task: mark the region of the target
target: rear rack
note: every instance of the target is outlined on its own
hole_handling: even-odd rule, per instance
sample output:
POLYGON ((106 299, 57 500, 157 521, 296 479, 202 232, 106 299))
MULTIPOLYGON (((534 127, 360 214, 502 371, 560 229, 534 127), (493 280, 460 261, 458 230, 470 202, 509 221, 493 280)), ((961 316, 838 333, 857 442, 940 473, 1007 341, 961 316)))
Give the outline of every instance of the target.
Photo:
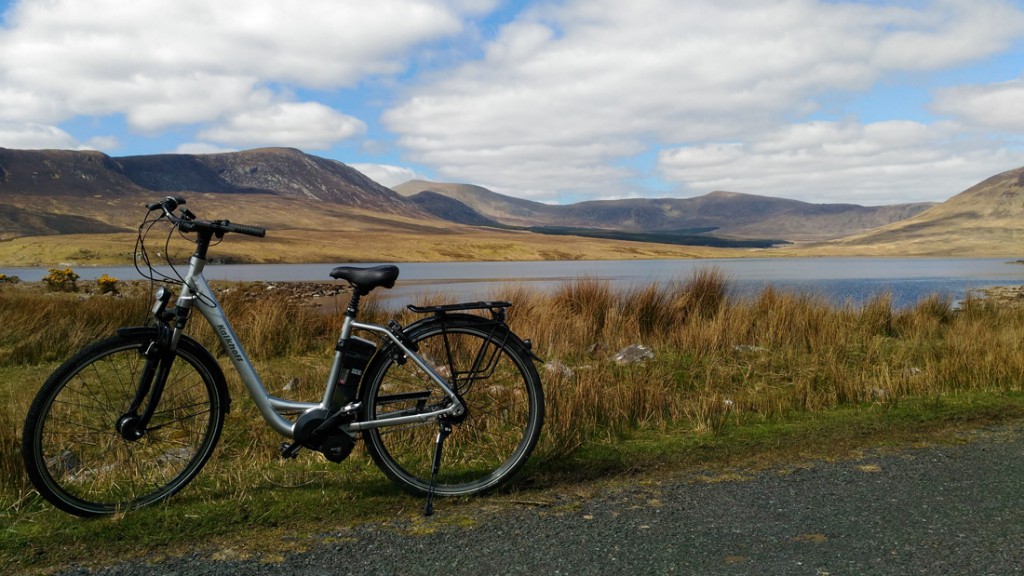
POLYGON ((431 306, 424 306, 408 305, 407 308, 414 313, 423 314, 434 314, 438 316, 444 316, 447 312, 474 310, 489 310, 494 321, 499 322, 505 322, 505 310, 513 305, 509 302, 505 301, 495 301, 493 302, 474 302, 450 304, 431 306))

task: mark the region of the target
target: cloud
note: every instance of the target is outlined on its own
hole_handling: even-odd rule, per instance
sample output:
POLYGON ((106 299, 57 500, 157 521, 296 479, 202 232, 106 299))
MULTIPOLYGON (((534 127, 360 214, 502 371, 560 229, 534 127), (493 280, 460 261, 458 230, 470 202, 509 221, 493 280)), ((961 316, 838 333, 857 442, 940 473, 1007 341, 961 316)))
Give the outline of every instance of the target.
POLYGON ((57 126, 36 123, 8 122, 0 119, 0 147, 16 149, 36 149, 90 150, 107 151, 117 147, 119 142, 115 136, 94 136, 84 143, 80 142, 73 136, 57 126))
POLYGON ((204 142, 187 142, 178 145, 174 152, 180 154, 213 154, 238 151, 234 148, 224 147, 204 142))
POLYGON ((24 89, 11 85, 4 85, 0 75, 0 121, 17 122, 48 123, 53 122, 66 116, 57 102, 51 99, 43 98, 29 90, 24 89))
MULTIPOLYGON (((372 2, 249 0, 90 0, 19 0, 4 13, 0 33, 0 146, 83 148, 74 126, 124 124, 135 135, 185 139, 178 151, 219 151, 272 144, 324 151, 347 139, 374 138, 349 149, 393 157, 395 142, 367 114, 387 106, 381 125, 396 135, 402 157, 443 179, 478 183, 498 191, 546 201, 647 194, 644 184, 661 176, 654 188, 677 185, 680 193, 695 194, 721 188, 791 195, 844 193, 844 198, 871 203, 899 188, 920 199, 931 186, 934 200, 954 192, 952 185, 998 164, 999 171, 1019 164, 1022 81, 939 88, 929 110, 942 116, 943 123, 859 123, 834 98, 854 100, 878 86, 924 79, 923 86, 942 86, 977 61, 1020 47, 1024 26, 1020 4, 1002 0, 839 1, 827 0, 565 0, 510 3, 498 17, 518 13, 495 32, 479 17, 497 9, 498 0, 376 0, 372 2), (964 164, 960 179, 938 180, 964 164)), ((127 137, 80 135, 86 146, 111 146, 127 137)), ((385 167, 366 167, 383 179, 405 175, 385 167)))
MULTIPOLYGON (((642 175, 630 161, 663 147, 684 149, 693 144, 704 153, 723 142, 769 142, 785 124, 810 118, 828 95, 865 92, 887 75, 959 65, 997 52, 1024 34, 1021 12, 1000 1, 914 3, 915 8, 797 0, 777 0, 760 2, 571 0, 527 10, 484 47, 484 55, 412 88, 410 94, 382 117, 412 161, 431 166, 439 175, 540 199, 576 194, 619 196, 631 193, 629 181, 642 175)), ((693 189, 707 179, 690 179, 677 169, 671 153, 662 160, 664 172, 693 189)), ((922 140, 919 144, 926 153, 932 144, 922 140)), ((826 152, 829 156, 847 153, 839 149, 826 152)), ((763 185, 752 176, 743 181, 763 185)), ((936 162, 950 157, 935 153, 936 162)))
POLYGON ((348 165, 371 179, 380 184, 387 187, 392 187, 414 179, 420 179, 420 177, 414 170, 404 167, 380 164, 353 163, 348 165))
POLYGON ((85 145, 87 148, 99 151, 107 151, 115 149, 120 146, 120 140, 115 136, 111 136, 95 136, 90 138, 85 145))
POLYGON ((955 117, 966 123, 1001 131, 1018 133, 1024 129, 1024 78, 1011 81, 987 85, 960 86, 943 90, 938 93, 932 107, 938 113, 955 117))
POLYGON ((659 168, 666 178, 686 184, 689 188, 700 191, 727 190, 821 202, 846 202, 852 199, 863 204, 945 200, 985 178, 1013 166, 1024 164, 1024 153, 992 152, 992 143, 982 139, 965 142, 958 125, 951 123, 928 125, 907 121, 888 121, 863 125, 851 122, 814 122, 792 125, 742 143, 719 143, 662 150, 659 156, 659 168))
POLYGON ((54 126, 31 123, 14 123, 0 121, 0 147, 19 149, 80 149, 84 147, 68 133, 54 126))
POLYGON ((463 13, 485 9, 490 2, 433 2, 426 0, 375 0, 371 3, 306 0, 300 5, 276 0, 174 0, 143 0, 45 1, 23 0, 9 10, 0 33, 0 93, 5 103, 1 118, 26 122, 56 123, 79 115, 99 116, 123 113, 132 128, 146 133, 172 126, 211 121, 251 108, 253 97, 267 99, 266 92, 273 91, 273 101, 291 100, 281 86, 328 90, 350 87, 370 76, 396 74, 407 67, 413 45, 460 33, 463 13))
POLYGON ((880 67, 909 71, 947 69, 1003 50, 1019 37, 1024 26, 1024 17, 1019 9, 1007 3, 997 1, 965 2, 954 0, 938 0, 932 9, 911 11, 891 11, 894 15, 902 12, 906 17, 895 16, 891 21, 899 27, 881 36, 874 52, 874 61, 880 67))
POLYGON ((154 134, 174 126, 214 121, 243 109, 266 105, 275 98, 270 91, 257 89, 255 78, 241 78, 229 76, 213 76, 198 73, 184 76, 162 78, 138 75, 125 79, 122 94, 131 96, 133 101, 124 111, 126 122, 138 132, 154 134))
POLYGON ((198 136, 202 139, 234 146, 288 146, 311 149, 327 149, 337 142, 365 132, 366 127, 363 122, 353 117, 338 113, 329 107, 316 103, 279 103, 260 109, 235 114, 219 125, 200 131, 198 136))

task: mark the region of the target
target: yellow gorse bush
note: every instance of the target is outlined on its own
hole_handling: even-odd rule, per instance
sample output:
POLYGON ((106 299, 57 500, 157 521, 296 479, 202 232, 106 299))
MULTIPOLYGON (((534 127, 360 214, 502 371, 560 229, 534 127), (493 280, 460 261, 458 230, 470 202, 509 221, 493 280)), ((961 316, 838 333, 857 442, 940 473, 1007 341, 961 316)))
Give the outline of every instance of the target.
POLYGON ((102 274, 96 281, 101 293, 106 294, 114 294, 118 293, 118 286, 119 280, 106 274, 102 274))
POLYGON ((49 270, 48 273, 42 280, 51 291, 68 292, 78 292, 77 280, 81 277, 69 267, 62 270, 54 268, 49 270))

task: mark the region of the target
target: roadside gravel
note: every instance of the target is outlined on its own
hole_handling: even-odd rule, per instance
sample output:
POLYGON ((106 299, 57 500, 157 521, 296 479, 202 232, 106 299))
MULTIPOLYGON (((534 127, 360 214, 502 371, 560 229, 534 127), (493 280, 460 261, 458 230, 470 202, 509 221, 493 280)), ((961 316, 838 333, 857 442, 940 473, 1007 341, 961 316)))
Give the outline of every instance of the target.
POLYGON ((969 432, 950 445, 870 452, 855 460, 809 462, 765 471, 739 471, 667 480, 644 479, 600 489, 589 495, 546 493, 533 502, 512 502, 499 496, 449 508, 442 499, 433 518, 412 517, 386 523, 368 524, 318 536, 301 551, 281 556, 234 557, 225 551, 197 553, 152 564, 126 563, 92 571, 73 567, 62 574, 201 576, 211 574, 311 575, 337 574, 379 575, 408 574, 606 575, 615 574, 830 575, 851 574, 1007 575, 1024 573, 1024 429, 1020 425, 969 432))

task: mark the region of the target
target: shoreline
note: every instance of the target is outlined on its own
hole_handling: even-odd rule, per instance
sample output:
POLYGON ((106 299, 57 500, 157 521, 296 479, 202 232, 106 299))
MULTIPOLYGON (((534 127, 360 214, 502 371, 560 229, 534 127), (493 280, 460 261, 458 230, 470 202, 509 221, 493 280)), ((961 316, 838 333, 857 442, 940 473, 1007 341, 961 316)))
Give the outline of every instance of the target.
MULTIPOLYGON (((210 280, 211 285, 220 300, 241 289, 245 298, 279 297, 299 305, 321 308, 325 313, 342 312, 347 305, 350 288, 344 281, 272 280, 210 280)), ((118 280, 116 293, 103 293, 97 280, 78 280, 76 291, 62 291, 49 289, 44 281, 18 281, 6 283, 0 281, 0 296, 9 291, 21 291, 82 298, 105 297, 116 298, 149 296, 152 286, 168 285, 168 282, 152 282, 142 279, 118 280)), ((978 298, 1001 306, 1014 307, 1024 307, 1024 285, 996 285, 968 290, 966 298, 978 298)), ((469 282, 474 283, 500 282, 501 278, 488 279, 412 280, 402 282, 402 286, 408 288, 449 285, 469 282)), ((382 304, 398 298, 403 294, 392 294, 388 289, 373 292, 376 301, 382 304)), ((1024 260, 1015 262, 1024 265, 1024 260)), ((405 308, 403 302, 398 308, 405 308)))
POLYGON ((1024 286, 993 286, 987 288, 972 290, 969 294, 973 296, 977 294, 983 299, 994 303, 1001 306, 1019 307, 1024 305, 1024 286))

